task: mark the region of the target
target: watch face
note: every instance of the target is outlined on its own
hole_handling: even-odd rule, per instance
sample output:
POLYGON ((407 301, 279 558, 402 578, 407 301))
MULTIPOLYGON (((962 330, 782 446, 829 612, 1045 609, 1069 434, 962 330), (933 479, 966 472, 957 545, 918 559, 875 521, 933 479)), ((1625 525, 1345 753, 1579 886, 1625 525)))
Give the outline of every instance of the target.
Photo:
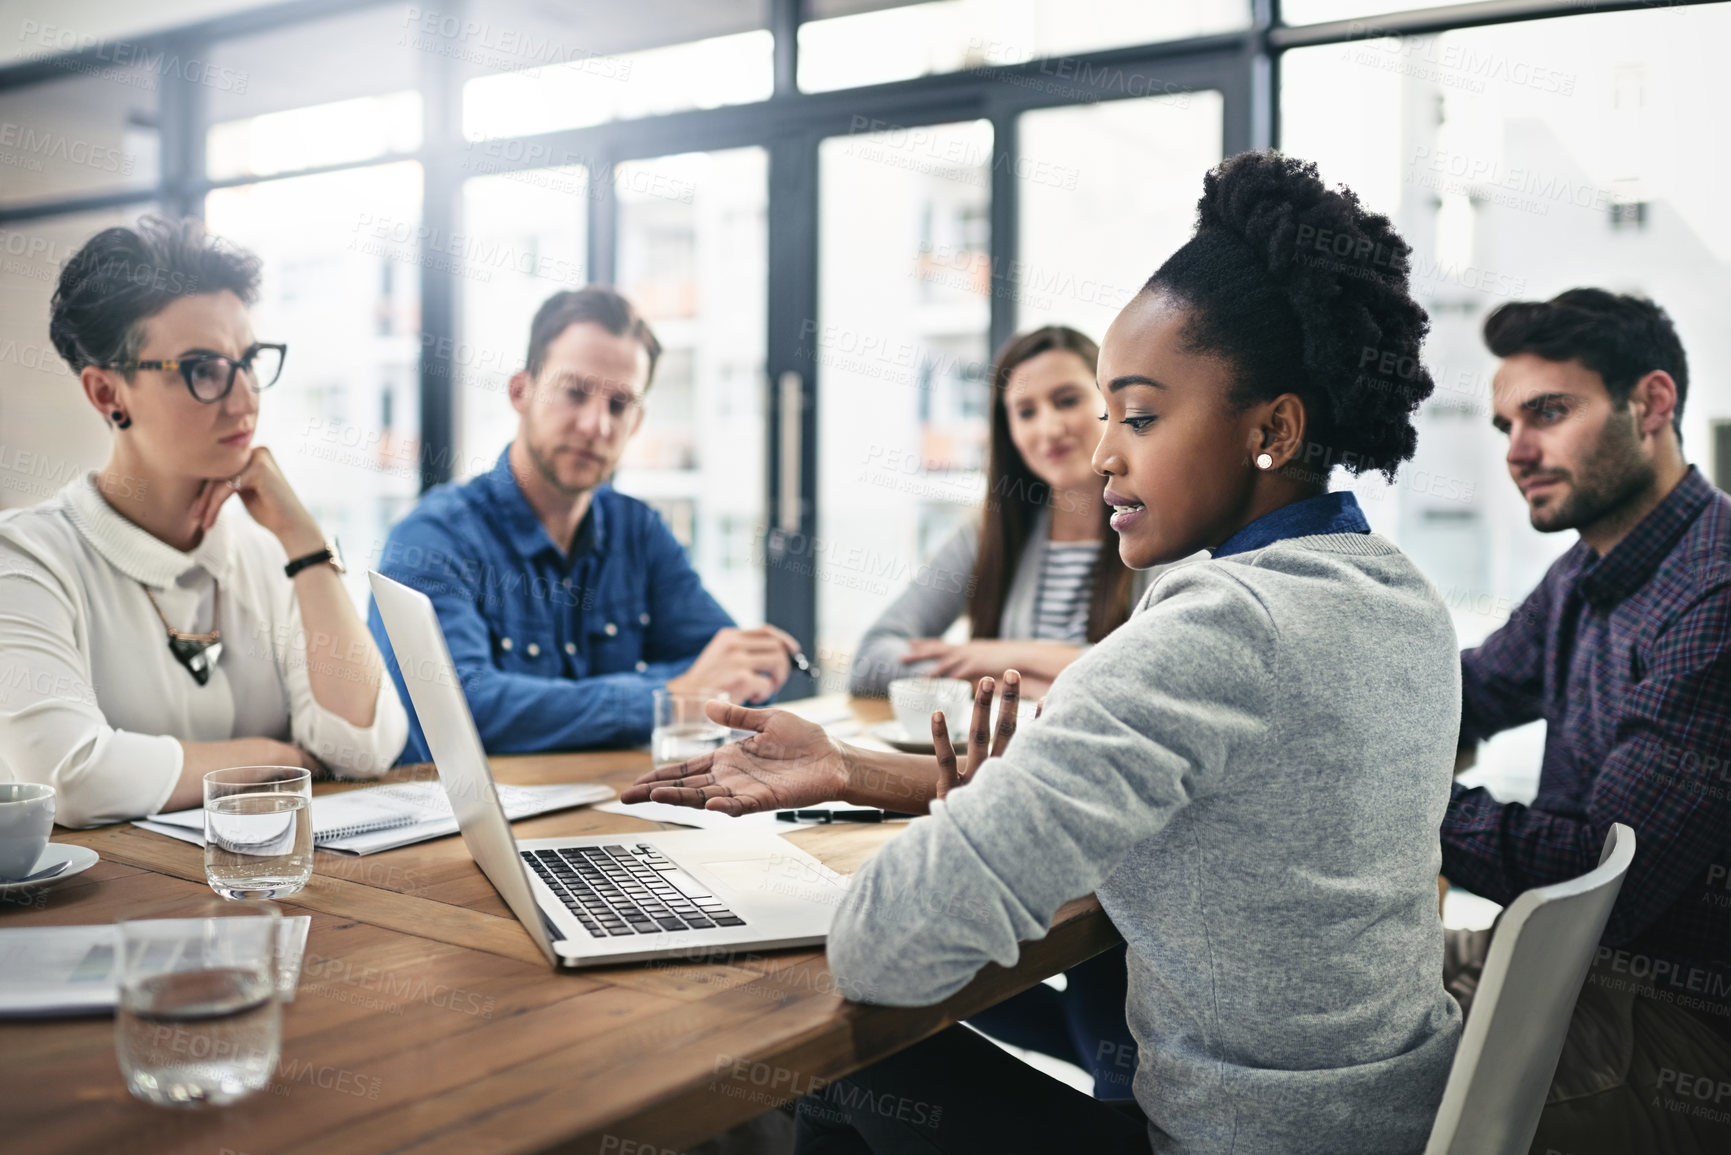
POLYGON ((328 545, 331 555, 330 565, 340 574, 346 573, 346 568, 339 541, 333 537, 328 545))

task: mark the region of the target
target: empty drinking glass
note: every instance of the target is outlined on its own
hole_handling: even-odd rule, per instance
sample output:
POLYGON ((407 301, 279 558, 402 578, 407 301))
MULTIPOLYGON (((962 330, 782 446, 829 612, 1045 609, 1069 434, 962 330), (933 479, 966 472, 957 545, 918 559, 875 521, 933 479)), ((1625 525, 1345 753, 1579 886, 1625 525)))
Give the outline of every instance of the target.
POLYGON ((281 1052, 281 1016, 275 969, 280 913, 269 904, 206 899, 173 916, 120 921, 117 926, 118 990, 116 1045, 119 1064, 132 1095, 163 1106, 222 1105, 267 1086, 281 1052))
POLYGON ((248 766, 213 771, 204 776, 205 866, 207 880, 214 891, 225 898, 272 899, 295 894, 306 885, 313 867, 310 773, 301 768, 278 766, 248 766))
POLYGON ((651 743, 652 762, 656 767, 681 762, 718 748, 727 741, 730 731, 728 727, 710 720, 704 708, 711 701, 729 702, 728 694, 720 691, 680 693, 658 688, 654 693, 654 726, 651 743))

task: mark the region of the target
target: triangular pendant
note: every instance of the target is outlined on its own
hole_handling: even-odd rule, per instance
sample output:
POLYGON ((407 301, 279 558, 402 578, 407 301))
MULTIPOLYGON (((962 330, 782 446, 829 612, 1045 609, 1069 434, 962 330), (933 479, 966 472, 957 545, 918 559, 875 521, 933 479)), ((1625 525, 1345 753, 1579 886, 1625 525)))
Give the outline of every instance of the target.
POLYGON ((222 645, 220 641, 202 642, 170 637, 169 642, 170 648, 176 658, 192 675, 200 686, 207 684, 212 668, 220 656, 222 645))

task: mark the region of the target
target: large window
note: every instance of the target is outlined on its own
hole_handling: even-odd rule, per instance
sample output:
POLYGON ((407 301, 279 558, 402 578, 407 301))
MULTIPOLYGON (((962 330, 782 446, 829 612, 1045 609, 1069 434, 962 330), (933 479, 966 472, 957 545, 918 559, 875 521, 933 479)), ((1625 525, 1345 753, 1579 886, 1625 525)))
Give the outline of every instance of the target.
POLYGON ((582 54, 569 61, 476 78, 467 84, 464 95, 464 133, 470 141, 537 133, 700 108, 750 103, 769 98, 773 84, 773 39, 767 31, 754 31, 617 56, 582 54))
MULTIPOLYGON (((580 165, 499 173, 466 180, 462 192, 462 244, 483 259, 454 266, 459 312, 459 338, 436 364, 447 365, 459 425, 453 475, 461 480, 489 470, 517 430, 517 416, 508 396, 509 378, 525 365, 531 318, 542 303, 558 291, 580 288, 589 281, 585 239, 591 186, 588 171, 580 165)), ((490 168, 485 148, 470 153, 465 161, 484 173, 490 168)))
POLYGON ((484 20, 462 19, 430 9, 412 9, 408 35, 415 44, 450 59, 466 79, 462 91, 462 129, 467 140, 512 137, 766 100, 773 92, 774 38, 769 28, 769 0, 640 0, 636 4, 550 6, 506 0, 488 6, 484 20))
POLYGON ((1438 391, 1421 416, 1420 454, 1395 486, 1355 481, 1372 521, 1415 558, 1451 605, 1463 643, 1495 629, 1568 541, 1531 530, 1487 419, 1490 360, 1477 333, 1495 304, 1586 283, 1649 293, 1674 315, 1691 357, 1684 447, 1711 477, 1731 476, 1731 338, 1715 312, 1731 287, 1731 219, 1717 205, 1731 172, 1717 120, 1731 4, 1662 5, 1402 36, 1396 28, 1507 18, 1507 4, 1436 8, 1432 0, 1202 0, 1193 4, 1144 0, 664 0, 582 5, 476 0, 461 11, 393 4, 247 7, 215 0, 199 27, 138 35, 139 16, 23 21, 0 85, 0 506, 41 500, 64 478, 102 463, 109 437, 46 342, 47 302, 63 260, 98 228, 152 211, 196 214, 266 259, 256 328, 293 346, 283 382, 263 400, 265 435, 311 506, 362 563, 426 483, 489 469, 517 427, 507 382, 524 361, 530 317, 552 293, 594 282, 618 284, 646 313, 667 345, 642 429, 614 481, 661 512, 733 616, 790 627, 838 679, 861 633, 982 497, 991 344, 1022 328, 1064 322, 1096 336, 1192 226, 1203 173, 1224 154, 1278 141, 1392 216, 1412 245, 1438 391))
POLYGON ((923 562, 962 521, 975 515, 984 493, 987 436, 991 126, 982 121, 832 137, 824 142, 820 156, 820 291, 818 315, 803 340, 819 381, 819 526, 809 553, 817 581, 818 635, 824 670, 844 676, 857 640, 890 600, 920 575, 923 562))
MULTIPOLYGON (((1589 285, 1648 295, 1670 311, 1688 352, 1691 386, 1682 426, 1685 451, 1711 472, 1711 423, 1731 416, 1731 336, 1721 316, 1731 278, 1731 228, 1718 195, 1731 177, 1731 160, 1722 148, 1703 146, 1713 132, 1701 117, 1726 99, 1717 51, 1731 40, 1731 7, 1710 6, 1575 17, 1414 37, 1375 36, 1287 53, 1283 63, 1282 137, 1288 151, 1317 160, 1326 179, 1348 183, 1393 220, 1414 247, 1415 285, 1434 323, 1425 356, 1438 388, 1421 415, 1418 455, 1392 488, 1373 480, 1358 487, 1372 522, 1415 558, 1450 604, 1463 644, 1473 644, 1502 622, 1575 535, 1535 533, 1504 465, 1505 440, 1489 425, 1490 378, 1496 364, 1479 337, 1488 310, 1510 299, 1546 298, 1573 286, 1589 285), (1358 109, 1362 131, 1343 132, 1330 111, 1358 109)), ((1528 732, 1497 740, 1480 759, 1485 775, 1524 774, 1514 792, 1534 786, 1538 735, 1528 732)))
POLYGON ((426 261, 468 263, 447 234, 433 239, 422 230, 425 172, 418 160, 366 163, 414 155, 422 145, 425 110, 417 87, 425 56, 406 41, 404 10, 378 5, 225 40, 211 46, 198 100, 205 106, 204 175, 214 182, 248 181, 211 189, 203 201, 209 229, 255 252, 263 261, 261 297, 252 314, 259 339, 284 341, 291 347, 280 383, 261 398, 258 443, 270 446, 291 483, 327 534, 340 538, 349 563, 345 584, 360 606, 369 597, 364 570, 379 558, 387 531, 415 502, 426 458, 451 456, 450 446, 427 447, 420 436, 421 274, 426 261))
MULTIPOLYGON (((1073 80, 1082 71, 1080 62, 1061 58, 1093 50, 1197 36, 1243 27, 1249 20, 1249 0, 1186 0, 1182 3, 1153 3, 1148 0, 938 0, 922 3, 884 3, 880 0, 812 0, 799 34, 799 87, 806 92, 826 91, 971 69, 987 70, 1050 57, 1053 62, 1040 73, 1053 85, 1073 80)), ((1120 96, 1146 95, 1153 77, 1119 69, 1120 96)), ((1016 80, 1039 88, 1042 75, 1016 80)))
POLYGON ((1223 101, 1217 92, 1205 91, 1031 111, 1019 117, 1020 217, 1017 261, 997 283, 997 291, 1012 296, 1019 330, 1043 324, 1068 324, 1100 341, 1110 322, 1165 258, 1191 235, 1201 175, 1221 158, 1223 101))
POLYGON ((207 168, 212 179, 261 176, 363 160, 391 153, 409 153, 420 147, 422 123, 420 93, 407 91, 378 96, 367 96, 214 124, 207 135, 207 168))
POLYGON ((262 395, 256 443, 270 447, 291 484, 327 534, 340 537, 350 564, 345 581, 359 605, 368 597, 364 570, 379 558, 388 528, 410 508, 419 489, 421 454, 416 379, 420 351, 418 249, 412 242, 420 220, 421 166, 403 163, 217 190, 207 198, 206 217, 211 230, 255 252, 263 261, 262 295, 251 315, 257 338, 290 346, 279 385, 262 395))
POLYGON ((764 617, 763 577, 765 369, 767 289, 767 155, 761 148, 662 157, 618 166, 614 181, 619 215, 617 284, 651 323, 664 350, 647 401, 644 423, 623 460, 615 482, 621 490, 655 505, 689 553, 710 591, 741 624, 757 625, 764 617))
MULTIPOLYGON (((1545 298, 1574 285, 1596 285, 1648 294, 1670 311, 1685 343, 1695 383, 1683 421, 1685 447, 1704 453, 1711 419, 1731 412, 1721 381, 1731 369, 1731 337, 1718 314, 1731 271, 1731 231, 1717 193, 1731 178, 1731 160, 1723 149, 1700 147, 1697 114, 1724 101, 1713 49, 1731 35, 1731 7, 1597 15, 1403 38, 1386 37, 1291 52, 1283 60, 1283 139, 1288 151, 1317 160, 1326 179, 1348 183, 1393 220, 1414 247, 1415 285, 1434 322, 1426 356, 1439 387, 1427 408, 1418 459, 1398 488, 1368 504, 1446 593, 1521 597, 1568 540, 1525 530, 1524 505, 1506 477, 1502 440, 1489 427, 1489 375, 1494 365, 1478 334, 1487 311, 1510 298, 1545 298), (1348 106, 1367 112, 1369 131, 1341 132, 1327 110, 1348 106)), ((1485 616, 1469 609, 1458 624, 1468 641, 1484 631, 1485 616)))

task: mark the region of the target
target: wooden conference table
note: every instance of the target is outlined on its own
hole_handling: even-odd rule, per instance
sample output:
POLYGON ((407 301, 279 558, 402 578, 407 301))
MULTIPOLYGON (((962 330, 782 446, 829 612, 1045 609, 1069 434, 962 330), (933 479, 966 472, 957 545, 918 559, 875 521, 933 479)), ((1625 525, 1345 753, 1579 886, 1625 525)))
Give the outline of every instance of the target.
MULTIPOLYGON (((834 991, 821 950, 739 954, 720 962, 623 966, 555 974, 472 860, 457 836, 359 858, 318 853, 310 886, 281 906, 312 918, 297 998, 284 1006, 282 1060, 271 1087, 226 1109, 183 1112, 149 1106, 129 1096, 117 1067, 110 1018, 0 1022, 0 1149, 10 1152, 196 1152, 200 1154, 571 1151, 657 1154, 699 1141, 918 1041, 1121 941, 1092 896, 1064 906, 1045 940, 1025 945, 1015 968, 990 966, 941 1006, 905 1009, 849 1005, 834 991)), ((55 837, 96 849, 103 861, 54 888, 0 902, 0 926, 94 924, 207 896, 201 849, 123 824, 55 837)), ((500 782, 527 784, 593 780, 621 789, 650 766, 646 751, 500 757, 491 761, 500 782)), ((851 873, 903 824, 812 827, 786 836, 834 869, 851 873)), ((515 822, 519 838, 661 830, 657 823, 585 808, 515 822)), ((887 703, 857 702, 853 710, 865 722, 887 717, 887 703)), ((396 770, 394 779, 429 777, 426 766, 396 770)))

